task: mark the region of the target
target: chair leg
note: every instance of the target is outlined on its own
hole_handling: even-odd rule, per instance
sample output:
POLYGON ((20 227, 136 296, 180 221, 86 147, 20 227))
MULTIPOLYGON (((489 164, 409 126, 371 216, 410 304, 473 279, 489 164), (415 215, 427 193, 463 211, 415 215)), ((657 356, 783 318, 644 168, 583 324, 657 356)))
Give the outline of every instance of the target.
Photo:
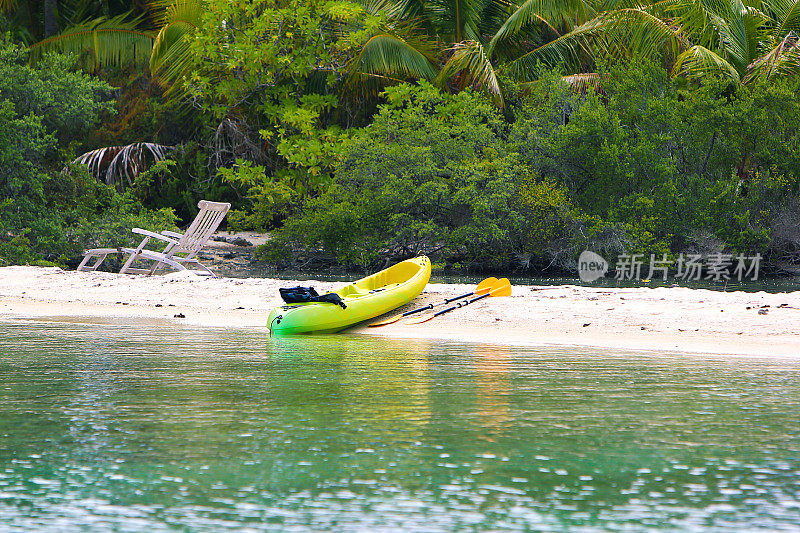
POLYGON ((138 253, 132 253, 126 261, 120 270, 120 274, 125 274, 135 260, 138 256, 138 253))
MULTIPOLYGON (((139 245, 127 260, 123 266, 120 270, 120 274, 128 273, 128 270, 136 259, 139 257, 141 251, 143 250, 150 239, 150 236, 145 236, 139 245)), ((139 272, 133 271, 132 274, 135 274, 139 272)))
POLYGON ((153 261, 153 265, 150 270, 147 274, 147 276, 152 276, 157 270, 161 264, 159 261, 153 261))
POLYGON ((90 258, 95 256, 93 256, 89 254, 85 254, 83 259, 79 266, 77 268, 78 271, 86 271, 90 270, 90 268, 85 266, 86 265, 90 258))
POLYGON ((195 265, 206 272, 206 273, 212 277, 217 277, 213 272, 204 265, 199 262, 198 261, 195 265))
POLYGON ((96 271, 99 266, 103 263, 107 256, 107 254, 86 254, 80 264, 77 268, 78 271, 96 271), (90 259, 95 257, 97 258, 96 262, 92 265, 86 266, 90 259))
POLYGON ((179 271, 187 270, 187 268, 181 264, 171 259, 166 258, 162 260, 159 262, 173 267, 174 268, 179 271))

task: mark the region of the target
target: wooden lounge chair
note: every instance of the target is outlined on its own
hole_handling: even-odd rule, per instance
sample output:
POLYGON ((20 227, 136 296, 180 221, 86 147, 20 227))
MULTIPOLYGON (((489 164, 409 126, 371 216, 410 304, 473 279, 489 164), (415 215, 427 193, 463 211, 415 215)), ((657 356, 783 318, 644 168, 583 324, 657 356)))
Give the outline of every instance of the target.
POLYGON ((200 211, 184 234, 164 230, 161 234, 134 227, 132 232, 146 236, 137 248, 105 248, 91 249, 84 252, 84 258, 77 270, 82 271, 95 271, 102 263, 108 254, 117 253, 125 253, 130 255, 119 272, 123 274, 139 274, 152 275, 160 265, 168 265, 178 270, 186 270, 188 266, 193 266, 203 271, 202 275, 215 275, 194 257, 216 230, 230 208, 230 204, 203 200, 198 203, 200 211), (167 243, 162 253, 143 249, 152 237, 167 243), (154 262, 151 268, 134 268, 130 266, 137 260, 149 260, 154 262), (98 257, 93 265, 87 264, 92 257, 98 257))

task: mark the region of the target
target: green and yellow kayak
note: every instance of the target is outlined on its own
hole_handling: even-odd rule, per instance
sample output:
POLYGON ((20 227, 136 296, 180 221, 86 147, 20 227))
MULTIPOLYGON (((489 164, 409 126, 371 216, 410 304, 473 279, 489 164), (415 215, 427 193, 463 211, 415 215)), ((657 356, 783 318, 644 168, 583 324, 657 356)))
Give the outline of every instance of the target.
POLYGON ((422 256, 401 262, 365 278, 358 280, 335 291, 342 299, 347 306, 344 310, 338 305, 330 303, 300 303, 283 305, 272 310, 268 318, 268 326, 273 334, 329 333, 335 332, 390 311, 408 303, 420 294, 428 282, 431 272, 431 264, 427 257, 422 256))

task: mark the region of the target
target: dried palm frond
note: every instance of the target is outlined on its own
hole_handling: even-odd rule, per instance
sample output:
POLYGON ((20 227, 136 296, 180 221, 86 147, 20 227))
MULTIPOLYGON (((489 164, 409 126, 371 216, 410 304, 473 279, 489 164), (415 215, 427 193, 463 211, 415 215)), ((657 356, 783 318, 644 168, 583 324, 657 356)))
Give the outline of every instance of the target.
POLYGON ((602 85, 607 78, 607 76, 599 73, 582 73, 580 74, 576 74, 564 76, 562 77, 562 81, 571 87, 574 92, 584 94, 590 91, 590 90, 600 94, 605 94, 602 85))
POLYGON ((0 0, 0 13, 7 14, 11 12, 16 8, 17 4, 17 0, 0 0))
POLYGON ((488 94, 496 105, 502 108, 504 104, 501 88, 494 68, 481 43, 476 41, 463 41, 454 45, 451 49, 452 54, 440 72, 437 80, 440 84, 454 76, 461 75, 465 86, 469 85, 488 94))
POLYGON ((792 76, 800 73, 800 42, 795 32, 790 31, 774 48, 751 63, 748 67, 747 72, 742 82, 747 83, 753 80, 763 79, 767 79, 774 75, 792 76))
POLYGON ((74 160, 74 163, 79 163, 87 166, 94 177, 98 179, 103 179, 108 184, 123 188, 123 177, 129 186, 133 184, 134 179, 143 171, 148 168, 150 158, 155 162, 166 159, 169 153, 175 147, 151 143, 142 142, 121 146, 110 146, 86 152, 74 160))

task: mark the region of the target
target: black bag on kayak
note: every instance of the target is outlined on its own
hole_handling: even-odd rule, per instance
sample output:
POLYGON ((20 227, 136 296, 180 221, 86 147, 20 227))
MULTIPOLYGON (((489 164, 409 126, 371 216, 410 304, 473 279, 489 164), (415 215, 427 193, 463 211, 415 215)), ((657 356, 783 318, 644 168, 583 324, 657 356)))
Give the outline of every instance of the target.
POLYGON ((320 296, 313 287, 306 287, 298 286, 290 288, 279 288, 279 292, 282 298, 285 302, 290 304, 295 303, 322 302, 339 305, 346 310, 346 305, 338 294, 334 293, 327 293, 320 296))
POLYGON ((308 287, 296 286, 298 287, 286 288, 279 288, 279 292, 283 300, 287 303, 301 303, 313 301, 314 298, 320 297, 313 287, 308 287))

